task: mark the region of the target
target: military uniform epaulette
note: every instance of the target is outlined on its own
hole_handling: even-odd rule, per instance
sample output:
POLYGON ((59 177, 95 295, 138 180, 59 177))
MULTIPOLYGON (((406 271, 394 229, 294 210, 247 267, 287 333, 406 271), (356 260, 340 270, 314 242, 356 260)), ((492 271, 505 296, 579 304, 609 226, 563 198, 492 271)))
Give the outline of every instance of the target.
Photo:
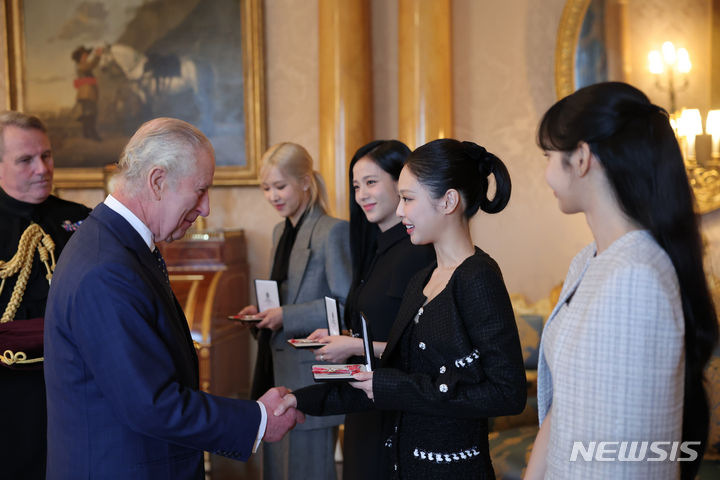
POLYGON ((26 288, 36 250, 47 271, 46 280, 50 283, 55 266, 55 258, 54 253, 55 245, 51 237, 36 223, 31 223, 23 233, 18 244, 17 251, 9 261, 0 261, 0 293, 7 278, 18 274, 18 279, 15 285, 9 302, 1 318, 0 323, 5 323, 13 320, 26 288))

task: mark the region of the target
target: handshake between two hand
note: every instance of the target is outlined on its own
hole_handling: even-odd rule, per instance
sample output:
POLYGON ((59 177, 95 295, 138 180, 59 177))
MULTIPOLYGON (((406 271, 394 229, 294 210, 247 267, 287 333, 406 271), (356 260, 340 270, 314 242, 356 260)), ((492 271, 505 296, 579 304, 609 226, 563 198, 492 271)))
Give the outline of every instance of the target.
POLYGON ((287 432, 293 428, 298 423, 304 423, 305 419, 305 415, 296 409, 297 402, 295 398, 286 387, 281 386, 272 388, 269 390, 258 399, 265 407, 267 415, 267 424, 263 441, 268 442, 275 442, 281 440, 287 432))

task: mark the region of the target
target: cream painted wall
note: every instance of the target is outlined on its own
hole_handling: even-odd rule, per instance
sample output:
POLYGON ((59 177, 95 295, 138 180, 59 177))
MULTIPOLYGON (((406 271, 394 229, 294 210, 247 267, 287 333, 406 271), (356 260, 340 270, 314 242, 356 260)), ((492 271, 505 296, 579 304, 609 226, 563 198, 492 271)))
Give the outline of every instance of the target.
MULTIPOLYGON (((471 224, 474 241, 498 261, 510 291, 523 293, 535 300, 545 296, 554 285, 561 281, 574 254, 591 239, 583 217, 559 214, 554 197, 544 182, 544 160, 534 141, 535 129, 541 115, 555 100, 553 73, 556 31, 565 0, 507 0, 503 2, 481 2, 473 0, 453 0, 454 136, 480 143, 505 161, 513 180, 513 195, 507 210, 497 215, 479 214, 471 224)), ((289 140, 304 144, 315 158, 318 153, 318 31, 317 0, 267 0, 265 4, 266 71, 269 144, 289 140)), ((247 234, 252 277, 265 277, 269 271, 270 231, 279 218, 267 204, 257 186, 231 188, 216 188, 211 191, 211 213, 207 225, 212 228, 244 228, 247 234)), ((394 138, 397 134, 397 4, 386 0, 372 0, 373 70, 375 136, 379 138, 394 138)), ((704 216, 705 230, 712 244, 720 243, 720 211, 704 216)), ((103 198, 99 190, 62 191, 63 196, 93 205, 103 198)))
POLYGON ((583 218, 576 216, 568 217, 558 212, 555 199, 544 180, 545 159, 535 144, 534 133, 541 115, 555 101, 553 69, 556 34, 564 0, 509 0, 502 2, 477 2, 470 0, 455 0, 453 11, 454 36, 453 40, 455 135, 458 139, 475 141, 500 157, 508 167, 514 186, 509 206, 497 215, 478 214, 470 224, 475 243, 494 257, 502 269, 509 291, 523 293, 535 300, 545 296, 554 285, 563 280, 570 261, 576 252, 591 240, 583 218))

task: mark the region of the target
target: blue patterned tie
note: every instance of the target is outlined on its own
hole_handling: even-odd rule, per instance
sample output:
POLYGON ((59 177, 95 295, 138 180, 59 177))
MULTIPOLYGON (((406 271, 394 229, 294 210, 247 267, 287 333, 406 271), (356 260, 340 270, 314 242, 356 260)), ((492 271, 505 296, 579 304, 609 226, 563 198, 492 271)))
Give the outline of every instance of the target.
POLYGON ((169 285, 169 278, 167 269, 166 264, 158 248, 156 246, 153 251, 154 256, 155 256, 158 263, 158 266, 163 274, 164 277, 167 284, 169 285))

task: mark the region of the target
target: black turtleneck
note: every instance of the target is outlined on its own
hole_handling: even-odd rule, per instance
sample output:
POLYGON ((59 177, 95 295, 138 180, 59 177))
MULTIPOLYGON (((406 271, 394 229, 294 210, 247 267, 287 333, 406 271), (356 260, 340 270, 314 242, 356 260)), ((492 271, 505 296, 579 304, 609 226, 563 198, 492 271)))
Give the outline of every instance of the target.
MULTIPOLYGON (((31 222, 38 223, 53 240, 55 244, 55 257, 56 261, 72 233, 91 210, 80 204, 63 200, 51 195, 43 203, 35 204, 20 201, 10 196, 0 188, 0 260, 7 261, 15 255, 21 235, 31 222)), ((45 277, 46 269, 36 254, 28 284, 21 304, 15 316, 16 320, 40 317, 44 316, 45 308, 49 285, 45 277)), ((4 312, 17 279, 16 275, 7 279, 0 295, 0 310, 4 312)))
POLYGON ((276 281, 279 288, 281 283, 287 280, 290 257, 293 246, 298 232, 306 215, 309 210, 306 210, 294 226, 288 217, 286 217, 283 231, 277 245, 272 268, 270 279, 276 281))
POLYGON ((376 341, 386 341, 391 327, 398 312, 404 291, 411 278, 419 271, 435 260, 435 252, 431 245, 413 245, 402 222, 379 234, 377 238, 377 248, 368 267, 362 276, 360 284, 348 294, 347 300, 351 306, 347 313, 351 318, 345 318, 346 325, 354 331, 359 333, 359 312, 364 312, 370 325, 372 337, 376 341))

